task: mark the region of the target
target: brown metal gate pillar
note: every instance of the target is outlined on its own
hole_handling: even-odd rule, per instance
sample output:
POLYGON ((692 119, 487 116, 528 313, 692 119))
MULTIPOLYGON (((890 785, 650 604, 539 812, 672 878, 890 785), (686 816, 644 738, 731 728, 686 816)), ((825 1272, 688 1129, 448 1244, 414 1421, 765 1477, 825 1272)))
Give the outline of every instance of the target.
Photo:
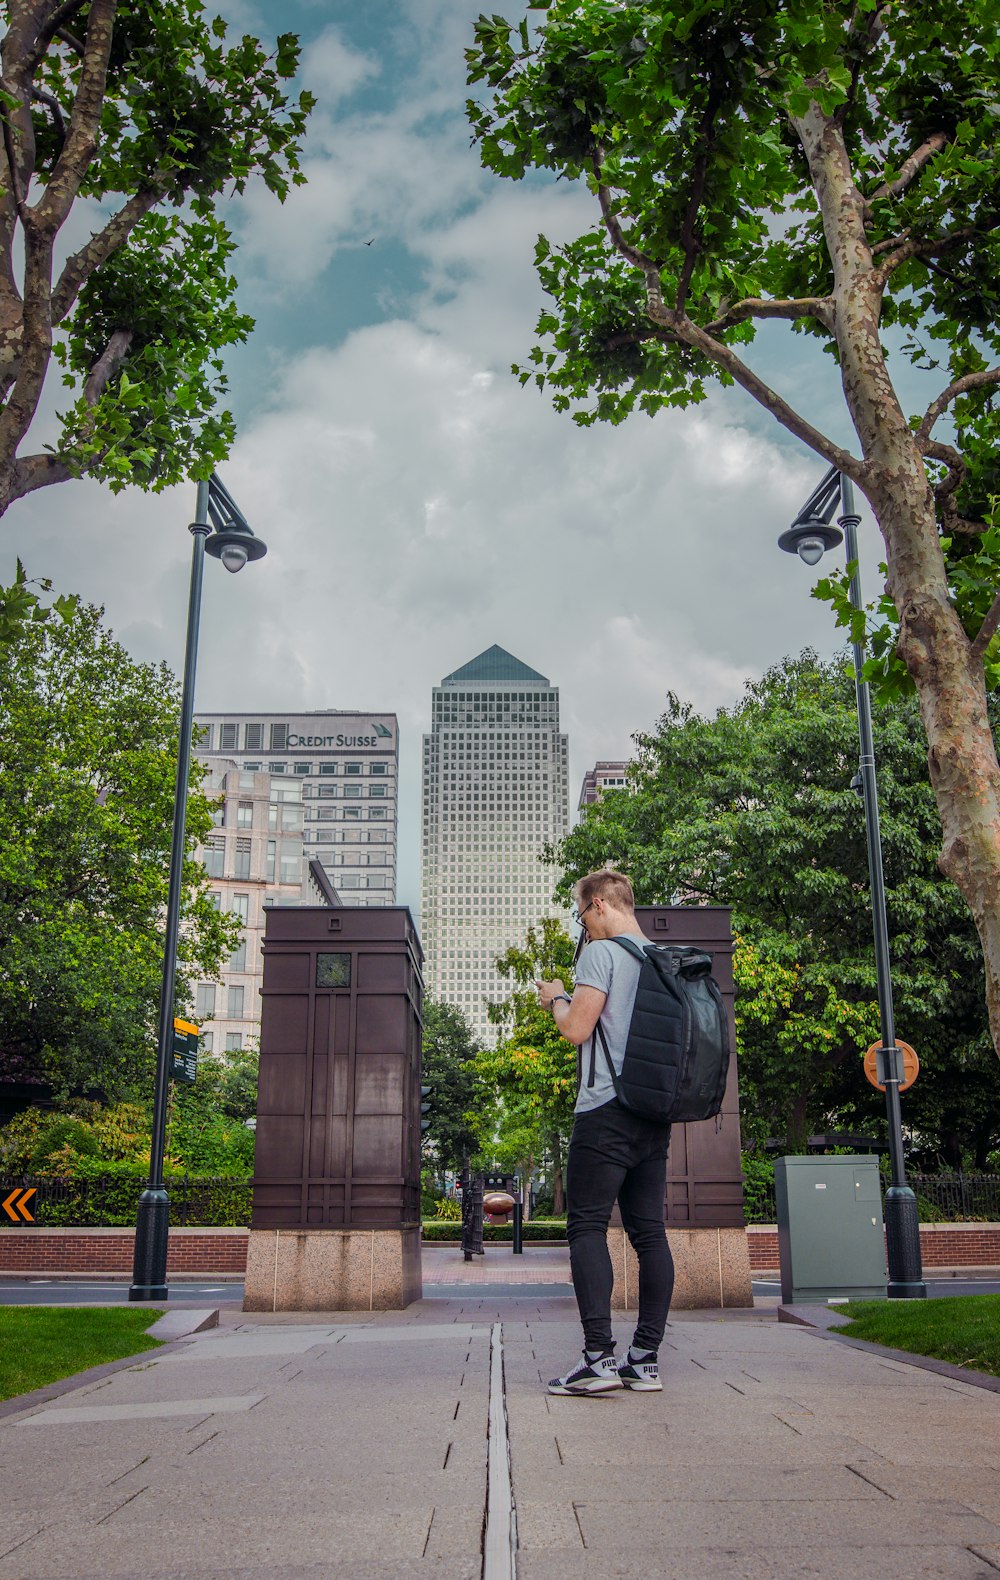
MULTIPOLYGON (((705 948, 714 954, 714 973, 723 994, 729 1020, 732 1056, 722 1111, 714 1120, 673 1127, 668 1162, 666 1205, 667 1232, 677 1272, 673 1305, 676 1309, 752 1306, 753 1298, 744 1217, 734 1008, 733 947, 730 909, 723 907, 636 907, 641 928, 651 942, 705 948)), ((616 1278, 612 1303, 619 1309, 636 1309, 639 1267, 616 1210, 608 1236, 616 1278)))
POLYGON ((254 1191, 244 1310, 400 1310, 420 1297, 420 1065, 422 1002, 422 950, 408 909, 272 908, 266 914, 254 1191))

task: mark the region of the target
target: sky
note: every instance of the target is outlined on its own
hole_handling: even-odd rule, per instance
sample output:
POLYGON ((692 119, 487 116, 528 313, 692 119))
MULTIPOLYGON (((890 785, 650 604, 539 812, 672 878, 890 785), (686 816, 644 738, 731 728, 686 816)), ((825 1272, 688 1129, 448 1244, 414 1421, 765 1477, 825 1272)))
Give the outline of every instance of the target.
MULTIPOLYGON (((652 728, 671 690, 703 712, 737 702, 746 680, 808 644, 828 653, 841 644, 829 609, 810 598, 811 574, 775 543, 826 467, 738 390, 717 390, 697 409, 634 417, 620 427, 581 429, 509 372, 534 344, 533 327, 545 300, 531 263, 537 234, 564 241, 594 223, 594 202, 583 189, 545 179, 505 182, 482 170, 465 121, 465 53, 482 0, 267 0, 227 0, 217 8, 233 27, 266 39, 294 30, 304 43, 300 81, 319 97, 305 144, 306 182, 282 205, 259 184, 223 205, 238 242, 239 307, 257 318, 255 335, 227 361, 239 438, 220 474, 269 552, 235 578, 207 563, 196 706, 204 710, 297 712, 320 707, 396 712, 400 723, 399 902, 419 910, 420 735, 429 728, 431 686, 495 642, 560 686, 562 727, 569 737, 571 806, 593 761, 629 756, 632 734, 652 728)), ((135 658, 182 666, 194 488, 113 496, 96 484, 75 481, 18 502, 0 523, 0 581, 10 581, 17 554, 33 575, 106 607, 107 622, 135 658)), ((777 324, 761 338, 750 359, 807 417, 843 441, 849 439, 833 362, 777 324)), ((865 521, 861 574, 874 594, 879 553, 873 523, 865 521)))

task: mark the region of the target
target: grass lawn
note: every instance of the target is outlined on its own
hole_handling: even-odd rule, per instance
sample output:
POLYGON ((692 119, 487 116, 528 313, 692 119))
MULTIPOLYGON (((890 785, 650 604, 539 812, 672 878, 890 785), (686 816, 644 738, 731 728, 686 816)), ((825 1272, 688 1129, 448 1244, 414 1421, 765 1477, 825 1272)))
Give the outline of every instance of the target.
POLYGON ((64 1378, 84 1369, 158 1347, 161 1341, 148 1337, 145 1331, 162 1313, 162 1309, 141 1308, 50 1307, 0 1306, 0 1401, 64 1378))
POLYGON ((852 1303, 842 1308, 852 1321, 838 1330, 846 1335, 1000 1376, 1000 1294, 977 1295, 913 1301, 888 1300, 852 1303))

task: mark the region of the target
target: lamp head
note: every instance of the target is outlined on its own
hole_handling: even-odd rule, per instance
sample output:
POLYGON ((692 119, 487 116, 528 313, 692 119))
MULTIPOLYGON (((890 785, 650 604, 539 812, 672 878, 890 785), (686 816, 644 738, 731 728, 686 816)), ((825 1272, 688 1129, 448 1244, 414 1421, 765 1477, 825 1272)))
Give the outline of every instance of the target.
POLYGON ((804 563, 810 566, 816 565, 824 553, 843 541, 843 534, 839 528, 818 516, 813 515, 796 520, 778 539, 779 547, 786 552, 798 554, 804 563))
POLYGON ((266 545, 247 528, 228 526, 213 532, 206 538, 205 552, 220 560, 229 572, 235 574, 249 561, 257 560, 267 554, 266 545))

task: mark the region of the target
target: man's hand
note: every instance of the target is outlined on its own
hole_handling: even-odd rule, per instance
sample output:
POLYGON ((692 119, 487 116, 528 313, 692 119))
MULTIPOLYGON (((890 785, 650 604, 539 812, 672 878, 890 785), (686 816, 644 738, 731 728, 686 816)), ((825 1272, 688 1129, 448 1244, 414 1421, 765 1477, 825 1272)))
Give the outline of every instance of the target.
POLYGON ((565 987, 560 979, 536 981, 540 1004, 543 1009, 550 1009, 554 997, 567 993, 565 987))

